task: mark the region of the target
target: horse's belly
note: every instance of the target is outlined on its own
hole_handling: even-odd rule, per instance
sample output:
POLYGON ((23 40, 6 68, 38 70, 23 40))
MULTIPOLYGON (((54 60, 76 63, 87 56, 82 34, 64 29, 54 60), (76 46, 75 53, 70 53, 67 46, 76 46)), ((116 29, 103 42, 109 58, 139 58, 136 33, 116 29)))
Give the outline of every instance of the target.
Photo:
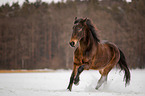
POLYGON ((92 69, 98 69, 98 70, 103 68, 108 64, 103 62, 97 62, 99 63, 91 64, 93 65, 89 68, 92 69))
POLYGON ((101 57, 98 59, 94 59, 91 65, 92 65, 91 68, 92 69, 101 69, 105 67, 110 61, 110 59, 107 55, 107 57, 101 57))

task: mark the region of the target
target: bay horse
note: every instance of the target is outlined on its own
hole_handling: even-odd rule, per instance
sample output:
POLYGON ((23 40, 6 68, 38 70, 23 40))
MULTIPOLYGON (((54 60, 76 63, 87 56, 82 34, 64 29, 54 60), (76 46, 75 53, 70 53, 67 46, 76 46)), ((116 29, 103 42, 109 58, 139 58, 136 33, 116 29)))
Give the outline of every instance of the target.
POLYGON ((74 59, 73 66, 73 70, 71 75, 69 84, 67 88, 70 92, 72 89, 73 82, 76 85, 78 85, 80 80, 79 79, 80 73, 84 71, 82 70, 87 70, 91 69, 98 70, 101 75, 100 79, 98 81, 96 88, 97 90, 105 81, 106 83, 108 74, 114 66, 118 63, 122 71, 123 69, 124 71, 124 75, 125 85, 129 84, 130 80, 130 72, 128 67, 126 61, 125 57, 123 53, 116 45, 112 43, 107 41, 105 42, 101 42, 99 39, 97 34, 96 33, 97 31, 93 24, 91 20, 87 18, 79 18, 78 20, 76 16, 74 23, 72 36, 70 41, 70 45, 73 47, 75 47, 77 43, 78 42, 79 42, 79 46, 76 49, 74 53, 74 59))

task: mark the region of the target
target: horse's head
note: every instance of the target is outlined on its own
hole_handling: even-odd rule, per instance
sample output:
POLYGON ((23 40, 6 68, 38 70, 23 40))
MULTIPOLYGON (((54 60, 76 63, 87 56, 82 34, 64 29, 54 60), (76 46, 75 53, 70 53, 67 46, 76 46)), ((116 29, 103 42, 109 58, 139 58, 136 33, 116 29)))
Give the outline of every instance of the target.
POLYGON ((83 18, 77 19, 77 18, 76 16, 73 28, 73 31, 72 36, 70 41, 70 45, 73 47, 75 47, 76 43, 81 40, 84 36, 85 27, 85 23, 87 19, 88 18, 82 19, 83 18))

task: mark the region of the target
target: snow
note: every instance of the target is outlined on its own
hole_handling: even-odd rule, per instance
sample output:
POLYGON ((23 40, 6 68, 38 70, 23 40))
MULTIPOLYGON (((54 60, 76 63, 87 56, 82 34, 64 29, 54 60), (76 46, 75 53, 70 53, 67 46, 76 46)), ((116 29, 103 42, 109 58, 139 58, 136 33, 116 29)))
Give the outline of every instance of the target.
MULTIPOLYGON (((24 0, 0 0, 0 7, 2 5, 6 5, 4 4, 9 3, 11 5, 14 3, 12 2, 17 2, 21 5, 26 1, 24 0)), ((61 0, 40 0, 43 2, 51 3, 52 1, 56 3, 59 2, 63 1, 61 0)), ((29 0, 29 2, 35 2, 37 0, 29 0)), ((131 2, 133 0, 126 0, 127 2, 131 2)), ((65 2, 67 0, 62 0, 65 2)), ((100 1, 101 1, 102 0, 100 0, 100 1)))
POLYGON ((145 73, 145 69, 143 70, 135 69, 137 70, 131 70, 131 81, 129 86, 125 87, 125 82, 123 82, 123 78, 124 74, 123 72, 117 69, 113 69, 109 74, 107 84, 102 86, 101 87, 99 90, 95 90, 95 88, 97 84, 97 82, 100 77, 100 75, 98 71, 94 70, 85 71, 81 74, 80 79, 80 84, 77 86, 74 85, 71 92, 67 90, 66 89, 69 82, 69 80, 71 73, 72 70, 55 70, 46 72, 26 73, 0 73, 0 96, 145 96, 145 73))
MULTIPOLYGON (((8 3, 11 5, 15 2, 17 2, 21 5, 26 1, 24 0, 0 0, 0 6, 5 4, 8 3)), ((53 2, 58 3, 56 2, 61 2, 62 0, 42 0, 40 1, 49 3, 53 2)), ((29 0, 29 2, 36 2, 36 0, 29 0)), ((64 0, 65 1, 67 0, 64 0)))

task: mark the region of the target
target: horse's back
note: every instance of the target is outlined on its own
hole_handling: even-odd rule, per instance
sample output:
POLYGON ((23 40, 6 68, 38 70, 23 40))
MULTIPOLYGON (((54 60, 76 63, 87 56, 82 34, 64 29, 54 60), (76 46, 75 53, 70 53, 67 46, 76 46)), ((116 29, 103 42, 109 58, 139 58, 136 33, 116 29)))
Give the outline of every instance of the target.
POLYGON ((113 43, 108 41, 109 40, 102 40, 101 39, 100 44, 105 45, 106 45, 111 48, 112 48, 117 51, 119 52, 119 50, 117 46, 115 46, 117 45, 113 43))
POLYGON ((120 53, 119 49, 116 45, 116 44, 113 43, 106 40, 101 41, 102 43, 100 44, 107 45, 109 47, 110 51, 111 53, 112 51, 112 60, 114 58, 115 61, 118 62, 120 58, 120 53))
POLYGON ((105 44, 110 41, 107 40, 101 40, 100 42, 101 44, 105 44))

